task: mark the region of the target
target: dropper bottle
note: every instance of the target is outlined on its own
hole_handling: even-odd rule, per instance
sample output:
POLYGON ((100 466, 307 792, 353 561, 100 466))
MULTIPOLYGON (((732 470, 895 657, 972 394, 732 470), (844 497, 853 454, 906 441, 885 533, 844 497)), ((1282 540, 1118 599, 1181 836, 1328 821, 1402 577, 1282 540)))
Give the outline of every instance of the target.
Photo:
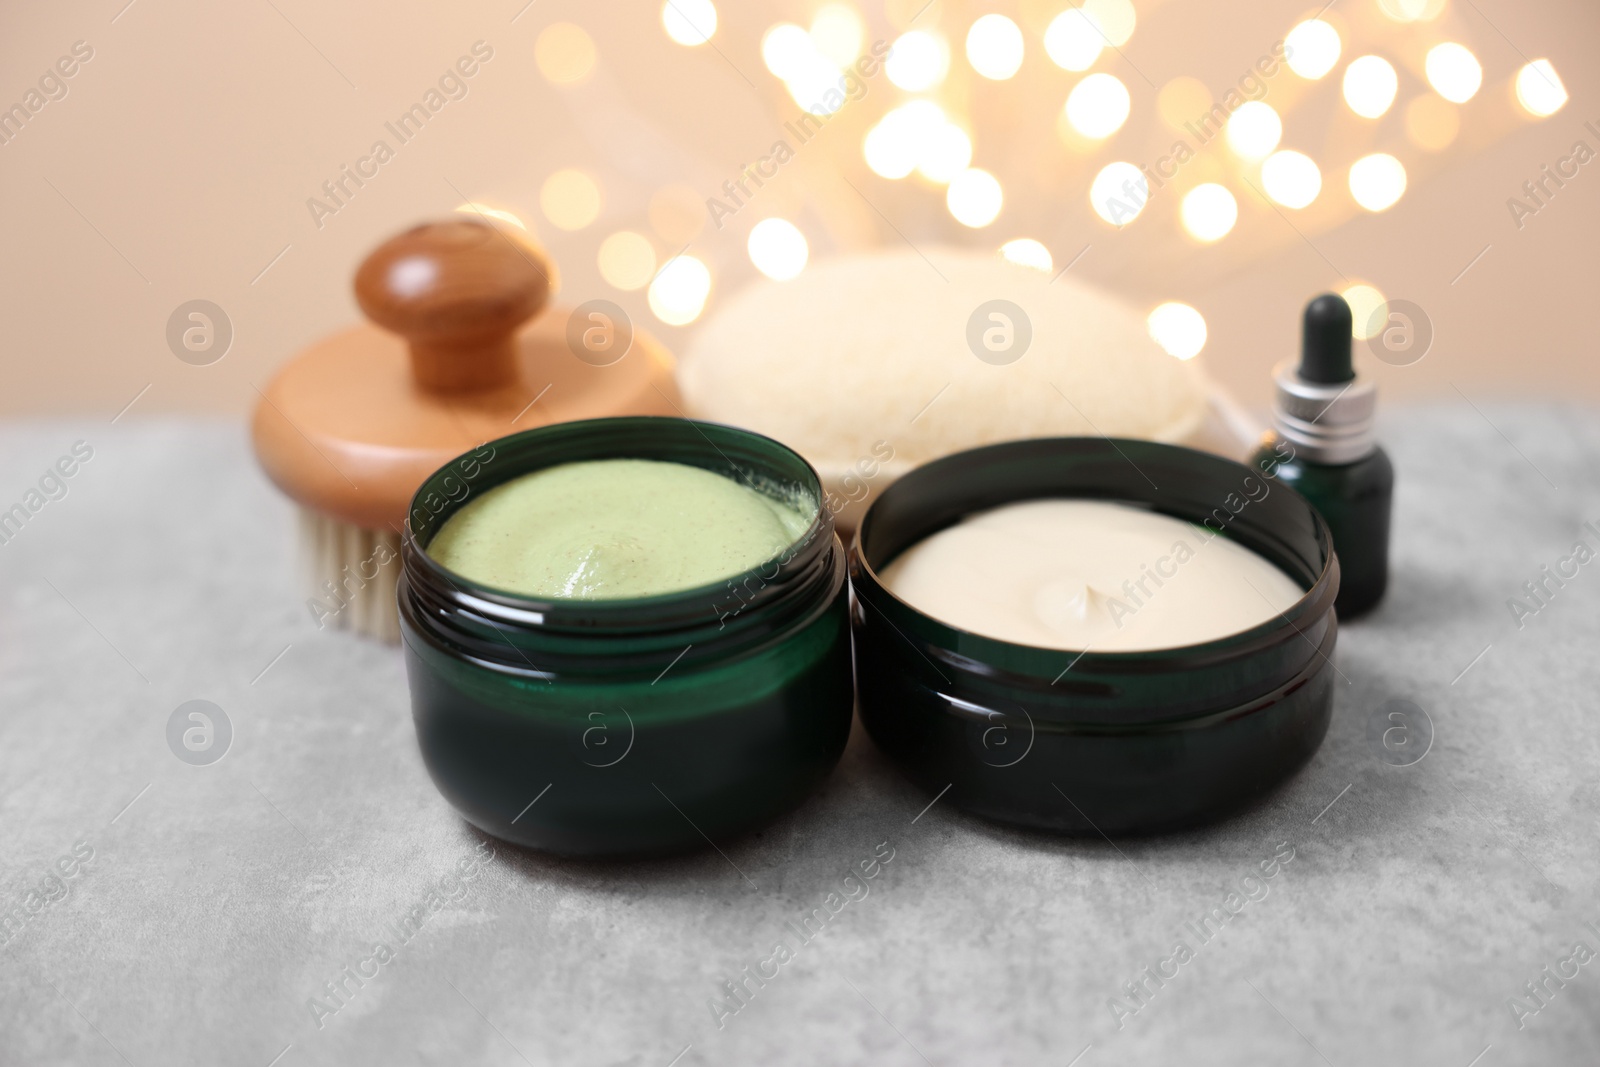
POLYGON ((1297 367, 1289 360, 1275 367, 1276 396, 1272 431, 1266 435, 1251 461, 1253 466, 1304 494, 1329 523, 1342 577, 1335 607, 1341 619, 1353 618, 1375 607, 1386 590, 1394 469, 1388 456, 1377 444, 1374 431, 1375 383, 1356 374, 1352 358, 1352 316, 1348 304, 1336 294, 1324 294, 1314 299, 1305 307, 1301 356, 1297 367))

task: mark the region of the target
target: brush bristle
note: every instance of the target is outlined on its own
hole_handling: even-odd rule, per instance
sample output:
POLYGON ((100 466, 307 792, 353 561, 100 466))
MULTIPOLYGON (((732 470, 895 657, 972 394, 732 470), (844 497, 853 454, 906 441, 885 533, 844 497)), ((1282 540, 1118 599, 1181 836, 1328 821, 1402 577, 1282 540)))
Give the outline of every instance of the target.
POLYGON ((400 567, 400 535, 392 530, 371 530, 343 522, 304 508, 299 508, 302 551, 311 608, 320 626, 351 630, 392 644, 400 639, 396 590, 400 567))

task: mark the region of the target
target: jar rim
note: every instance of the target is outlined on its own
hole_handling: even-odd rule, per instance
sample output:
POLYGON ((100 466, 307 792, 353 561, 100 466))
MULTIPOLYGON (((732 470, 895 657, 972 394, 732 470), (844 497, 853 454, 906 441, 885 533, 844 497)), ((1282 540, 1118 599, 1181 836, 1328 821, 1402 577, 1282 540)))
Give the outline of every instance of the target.
POLYGON ((586 635, 668 633, 714 626, 733 586, 755 586, 736 614, 785 599, 823 566, 835 539, 831 512, 824 506, 820 476, 801 454, 773 439, 735 426, 674 416, 621 416, 551 424, 495 439, 437 469, 415 493, 402 536, 402 568, 409 592, 430 607, 511 631, 567 632, 586 635), (701 467, 749 485, 755 478, 791 487, 815 509, 804 532, 777 554, 714 583, 639 597, 589 600, 536 597, 487 585, 452 571, 428 555, 426 548, 447 520, 476 495, 516 477, 566 463, 612 458, 655 459, 701 467))
POLYGON ((1300 622, 1320 619, 1331 607, 1338 590, 1339 570, 1328 525, 1311 503, 1289 485, 1227 458, 1187 447, 1143 440, 1101 437, 1052 437, 1016 440, 965 450, 919 466, 876 496, 850 542, 850 569, 858 600, 894 616, 890 621, 915 630, 957 670, 975 668, 1010 677, 1053 675, 1052 686, 1070 671, 1078 675, 1179 672, 1241 658, 1277 643, 1291 631, 1304 636, 1300 622), (1087 499, 1142 507, 1193 523, 1211 515, 1221 504, 1195 512, 1193 499, 1183 500, 1160 490, 1148 475, 1129 477, 1116 489, 1104 483, 1073 485, 1074 465, 1087 463, 1120 464, 1144 474, 1141 465, 1184 476, 1187 484, 1228 473, 1236 478, 1275 482, 1275 490, 1286 493, 1305 528, 1298 531, 1302 549, 1308 534, 1319 557, 1312 566, 1301 555, 1298 575, 1284 563, 1295 561, 1287 545, 1262 546, 1257 521, 1242 524, 1234 539, 1288 573, 1304 590, 1295 603, 1275 617, 1244 630, 1198 643, 1154 649, 1122 651, 1068 650, 1025 644, 970 631, 918 609, 889 589, 879 571, 911 545, 982 510, 1037 499, 1087 499), (916 530, 914 537, 895 530, 886 545, 878 529, 896 519, 916 530), (951 488, 965 481, 981 487, 965 494, 951 488))

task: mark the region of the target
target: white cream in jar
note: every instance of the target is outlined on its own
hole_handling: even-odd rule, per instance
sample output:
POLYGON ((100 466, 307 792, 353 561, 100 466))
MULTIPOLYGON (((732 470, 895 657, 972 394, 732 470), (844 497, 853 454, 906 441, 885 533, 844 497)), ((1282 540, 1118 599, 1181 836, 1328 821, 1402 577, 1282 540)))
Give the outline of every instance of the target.
POLYGON ((1303 596, 1301 587, 1267 559, 1208 528, 1133 506, 1089 500, 1045 499, 1007 505, 978 513, 911 546, 884 568, 880 578, 889 590, 918 610, 956 628, 1018 644, 1077 651, 1130 652, 1194 645, 1239 633, 1278 616, 1303 596))

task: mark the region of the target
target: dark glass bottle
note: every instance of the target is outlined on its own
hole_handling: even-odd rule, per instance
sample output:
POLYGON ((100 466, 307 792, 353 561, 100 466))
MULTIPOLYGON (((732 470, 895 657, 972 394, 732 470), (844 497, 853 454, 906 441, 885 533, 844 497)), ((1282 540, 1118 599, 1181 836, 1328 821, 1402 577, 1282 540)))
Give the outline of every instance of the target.
POLYGON ((1373 608, 1385 594, 1388 572, 1388 548, 1394 469, 1388 455, 1379 447, 1359 462, 1334 466, 1281 459, 1276 438, 1265 443, 1255 456, 1256 465, 1310 499, 1328 523, 1341 564, 1341 588, 1335 607, 1341 618, 1349 620, 1373 608))
POLYGON ((1302 355, 1298 367, 1286 362, 1275 370, 1277 391, 1273 428, 1252 457, 1251 465, 1299 491, 1319 510, 1329 526, 1343 576, 1335 608, 1342 619, 1351 619, 1375 607, 1386 591, 1394 469, 1389 457, 1376 443, 1372 429, 1376 395, 1374 383, 1355 374, 1351 353, 1351 314, 1347 303, 1335 294, 1323 294, 1309 303, 1304 314, 1302 355))

